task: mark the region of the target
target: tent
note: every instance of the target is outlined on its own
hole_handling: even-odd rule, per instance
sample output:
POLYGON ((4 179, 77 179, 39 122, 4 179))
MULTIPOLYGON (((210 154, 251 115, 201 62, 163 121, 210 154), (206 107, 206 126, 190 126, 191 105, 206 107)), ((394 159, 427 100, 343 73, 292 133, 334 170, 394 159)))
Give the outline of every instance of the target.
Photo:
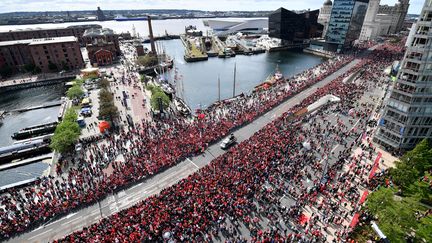
POLYGON ((100 122, 98 126, 101 133, 103 133, 108 129, 110 128, 110 124, 106 121, 101 121, 103 122, 100 122))

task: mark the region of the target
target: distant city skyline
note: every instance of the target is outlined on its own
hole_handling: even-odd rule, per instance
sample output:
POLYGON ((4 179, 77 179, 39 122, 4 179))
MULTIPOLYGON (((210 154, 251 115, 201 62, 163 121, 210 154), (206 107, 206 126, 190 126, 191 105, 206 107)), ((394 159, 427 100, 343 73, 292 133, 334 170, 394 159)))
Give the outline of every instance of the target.
MULTIPOLYGON (((99 6, 103 10, 156 9, 184 9, 193 10, 216 11, 264 11, 275 10, 282 7, 292 10, 313 9, 319 9, 325 0, 306 0, 293 2, 288 0, 280 1, 282 0, 209 0, 207 1, 197 0, 124 0, 120 1, 116 0, 61 0, 2 0, 0 7, 0 13, 14 12, 53 11, 58 11, 95 10, 99 6)), ((408 14, 419 14, 425 0, 411 0, 408 14)), ((382 0, 380 4, 394 5, 398 0, 382 0)))

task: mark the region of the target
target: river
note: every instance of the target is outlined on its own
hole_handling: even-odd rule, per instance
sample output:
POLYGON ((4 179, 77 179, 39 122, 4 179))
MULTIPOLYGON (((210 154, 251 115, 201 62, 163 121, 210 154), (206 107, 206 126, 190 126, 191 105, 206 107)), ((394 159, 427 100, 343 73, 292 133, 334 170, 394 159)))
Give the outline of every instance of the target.
MULTIPOLYGON (((239 55, 233 58, 222 59, 215 57, 205 61, 193 63, 186 63, 183 58, 184 49, 180 40, 160 41, 167 54, 174 58, 174 62, 184 86, 184 96, 186 101, 193 110, 200 107, 204 108, 218 99, 217 79, 220 75, 221 87, 221 99, 232 97, 234 64, 237 68, 236 94, 249 92, 258 84, 265 80, 267 76, 273 74, 277 65, 286 78, 323 62, 323 58, 299 52, 286 51, 260 54, 251 56, 245 56, 239 55)), ((10 92, 0 96, 0 110, 7 110, 23 108, 42 104, 60 99, 66 89, 62 84, 55 85, 10 92)), ((0 128, 0 146, 5 146, 13 143, 10 136, 21 128, 47 122, 57 120, 58 107, 51 108, 7 115, 4 120, 4 124, 0 128)), ((143 36, 148 36, 147 21, 134 21, 128 22, 106 21, 101 22, 66 23, 10 26, 0 26, 0 31, 30 28, 52 28, 58 26, 67 26, 81 24, 99 24, 107 28, 111 28, 117 33, 132 31, 132 26, 135 26, 136 32, 143 36)), ((188 25, 194 25, 200 30, 208 30, 203 24, 203 19, 173 19, 169 20, 152 20, 155 36, 163 35, 166 31, 170 34, 179 34, 184 32, 184 27, 188 25)), ((41 174, 49 166, 44 163, 36 163, 36 165, 30 165, 6 171, 0 172, 0 186, 36 177, 41 174)), ((172 71, 167 74, 172 79, 174 75, 172 71)))

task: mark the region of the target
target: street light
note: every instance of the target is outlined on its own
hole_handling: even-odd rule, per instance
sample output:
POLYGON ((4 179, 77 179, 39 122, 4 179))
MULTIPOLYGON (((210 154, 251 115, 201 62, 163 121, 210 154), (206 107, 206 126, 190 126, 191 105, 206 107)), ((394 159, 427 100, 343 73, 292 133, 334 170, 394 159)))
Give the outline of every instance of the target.
POLYGON ((373 221, 371 221, 371 225, 373 229, 378 235, 382 240, 382 241, 386 243, 390 243, 390 242, 384 234, 379 228, 375 222, 373 221))

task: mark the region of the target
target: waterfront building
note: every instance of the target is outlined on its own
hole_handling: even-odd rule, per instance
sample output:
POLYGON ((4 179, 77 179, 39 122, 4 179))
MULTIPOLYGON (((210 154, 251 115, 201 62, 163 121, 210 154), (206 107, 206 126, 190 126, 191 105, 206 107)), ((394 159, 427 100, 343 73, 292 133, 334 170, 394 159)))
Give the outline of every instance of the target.
POLYGON ((238 33, 239 32, 243 33, 256 34, 260 34, 267 33, 268 23, 268 19, 253 19, 249 20, 230 21, 222 20, 206 20, 205 23, 207 25, 211 28, 214 34, 218 36, 226 36, 238 33))
POLYGON ((320 37, 322 33, 323 26, 318 23, 319 10, 308 11, 301 13, 296 13, 283 8, 279 8, 269 16, 269 36, 276 38, 281 39, 284 45, 295 44, 299 43, 302 44, 307 41, 311 38, 320 37))
POLYGON ((396 34, 403 28, 405 19, 409 5, 409 1, 399 0, 399 3, 394 6, 383 5, 379 6, 380 0, 370 0, 364 23, 361 32, 359 39, 361 41, 366 41, 375 39, 380 36, 391 34, 396 34))
POLYGON ((432 31, 431 27, 432 21, 432 0, 425 1, 418 21, 413 28, 407 43, 407 48, 395 81, 389 96, 385 101, 385 105, 382 116, 378 123, 378 127, 374 139, 374 141, 390 149, 408 150, 412 148, 423 139, 432 137, 432 77, 431 73, 432 67, 432 59, 430 58, 432 54, 432 31))
POLYGON ((404 22, 408 11, 409 5, 409 0, 398 0, 398 4, 396 4, 393 6, 384 5, 380 5, 378 12, 378 14, 385 14, 390 15, 392 19, 391 22, 392 23, 390 27, 389 33, 391 34, 395 34, 401 31, 404 25, 404 22))
POLYGON ((333 6, 329 24, 326 35, 326 49, 332 51, 343 51, 343 50, 351 47, 355 40, 357 40, 359 37, 368 6, 368 0, 334 0, 333 6))
POLYGON ((15 71, 23 71, 26 64, 33 65, 42 72, 50 72, 82 68, 84 64, 78 41, 76 37, 71 36, 67 37, 44 38, 40 39, 18 40, 12 41, 0 42, 0 59, 2 60, 0 68, 9 67, 15 71))
POLYGON ((89 49, 89 45, 92 47, 96 46, 96 45, 101 48, 107 50, 112 51, 114 56, 118 56, 122 53, 121 52, 119 44, 119 36, 112 31, 114 30, 107 28, 92 28, 86 30, 83 35, 82 38, 87 48, 87 50, 89 49))
POLYGON ((328 24, 330 20, 331 13, 333 2, 332 4, 331 0, 326 0, 321 8, 319 12, 318 21, 319 24, 323 25, 323 28, 322 37, 325 37, 328 26, 328 24))
POLYGON ((59 37, 70 36, 74 36, 78 39, 79 43, 83 45, 82 37, 86 29, 93 28, 102 28, 102 26, 93 24, 87 25, 75 25, 66 27, 50 28, 45 29, 37 28, 15 29, 17 30, 0 31, 0 42, 8 41, 21 40, 38 39, 42 38, 59 37))

